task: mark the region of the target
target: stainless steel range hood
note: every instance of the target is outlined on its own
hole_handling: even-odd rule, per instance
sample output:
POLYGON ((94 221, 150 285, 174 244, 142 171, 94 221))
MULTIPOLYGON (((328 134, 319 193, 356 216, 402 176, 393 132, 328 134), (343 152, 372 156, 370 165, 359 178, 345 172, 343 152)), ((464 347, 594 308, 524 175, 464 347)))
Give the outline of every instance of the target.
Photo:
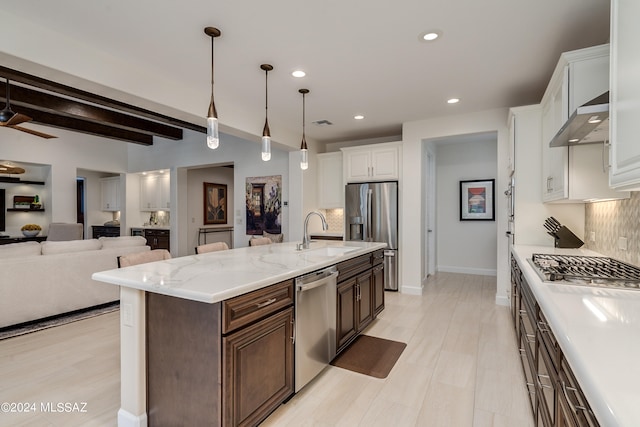
POLYGON ((590 144, 603 142, 609 139, 609 91, 593 99, 582 106, 578 107, 576 110, 553 138, 548 146, 555 147, 590 144))

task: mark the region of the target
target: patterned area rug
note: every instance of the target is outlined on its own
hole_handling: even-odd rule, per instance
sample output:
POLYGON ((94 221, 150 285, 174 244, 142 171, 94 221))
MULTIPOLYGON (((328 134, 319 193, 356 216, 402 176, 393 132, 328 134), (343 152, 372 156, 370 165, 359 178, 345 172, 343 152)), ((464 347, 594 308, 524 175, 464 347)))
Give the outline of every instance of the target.
POLYGON ((384 339, 366 335, 361 335, 330 363, 331 365, 378 378, 386 378, 405 348, 405 343, 384 339))
POLYGON ((0 340, 6 339, 42 330, 97 316, 119 310, 119 301, 115 301, 86 309, 79 310, 63 314, 3 328, 0 328, 0 340))

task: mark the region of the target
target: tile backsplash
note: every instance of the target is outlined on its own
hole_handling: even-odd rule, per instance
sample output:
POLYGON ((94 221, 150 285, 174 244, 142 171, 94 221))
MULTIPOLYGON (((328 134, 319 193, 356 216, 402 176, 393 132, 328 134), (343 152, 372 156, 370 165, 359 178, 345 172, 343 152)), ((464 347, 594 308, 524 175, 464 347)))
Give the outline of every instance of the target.
POLYGON ((329 232, 338 233, 342 233, 344 228, 344 222, 343 209, 327 209, 324 211, 327 222, 329 226, 329 232))
POLYGON ((586 204, 585 211, 585 248, 593 250, 605 255, 636 265, 640 265, 640 192, 631 192, 631 199, 586 204), (625 250, 619 248, 620 238, 626 238, 627 249, 625 250), (591 241, 591 232, 595 234, 595 241, 591 241))

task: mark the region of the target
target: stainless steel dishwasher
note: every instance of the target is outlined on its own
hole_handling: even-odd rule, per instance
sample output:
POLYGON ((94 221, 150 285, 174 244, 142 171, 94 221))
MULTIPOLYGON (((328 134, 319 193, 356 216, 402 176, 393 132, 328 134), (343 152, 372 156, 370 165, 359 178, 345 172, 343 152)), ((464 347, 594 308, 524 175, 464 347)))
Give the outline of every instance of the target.
POLYGON ((337 280, 338 272, 336 267, 332 266, 300 277, 295 279, 296 295, 295 314, 296 318, 295 337, 295 391, 297 392, 320 373, 331 361, 335 355, 336 347, 336 310, 337 280))

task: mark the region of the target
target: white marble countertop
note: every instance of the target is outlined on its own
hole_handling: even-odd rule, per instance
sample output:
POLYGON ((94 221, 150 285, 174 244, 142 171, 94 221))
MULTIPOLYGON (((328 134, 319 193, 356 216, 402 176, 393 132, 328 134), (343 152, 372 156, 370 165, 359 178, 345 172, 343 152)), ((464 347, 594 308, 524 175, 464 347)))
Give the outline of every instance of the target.
POLYGON ((534 253, 554 253, 584 255, 601 255, 591 251, 580 249, 558 249, 549 247, 521 246, 516 245, 512 250, 524 275, 577 379, 601 426, 640 426, 640 290, 615 290, 602 288, 549 283, 542 281, 527 260, 534 253))
POLYGON ((386 247, 386 243, 319 241, 311 243, 310 249, 297 251, 295 242, 241 248, 204 254, 179 257, 173 259, 94 273, 92 279, 121 286, 208 303, 215 303, 332 265, 386 247))

